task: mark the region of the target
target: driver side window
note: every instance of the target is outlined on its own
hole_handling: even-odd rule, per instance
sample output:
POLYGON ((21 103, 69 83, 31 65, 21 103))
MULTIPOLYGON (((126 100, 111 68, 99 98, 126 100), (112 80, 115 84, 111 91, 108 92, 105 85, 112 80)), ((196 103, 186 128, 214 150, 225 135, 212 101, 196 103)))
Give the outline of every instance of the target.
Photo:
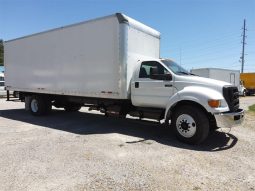
POLYGON ((160 75, 169 74, 169 72, 159 63, 155 61, 146 61, 142 63, 140 69, 139 78, 151 78, 153 73, 153 75, 157 74, 155 75, 160 75))

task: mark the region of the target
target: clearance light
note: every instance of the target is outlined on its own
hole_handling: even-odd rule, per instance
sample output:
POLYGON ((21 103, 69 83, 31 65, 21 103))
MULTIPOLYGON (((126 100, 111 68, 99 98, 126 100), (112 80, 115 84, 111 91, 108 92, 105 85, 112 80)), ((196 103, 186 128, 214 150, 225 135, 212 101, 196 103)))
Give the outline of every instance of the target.
POLYGON ((221 100, 208 100, 208 105, 213 108, 215 108, 219 107, 221 102, 219 101, 221 100))

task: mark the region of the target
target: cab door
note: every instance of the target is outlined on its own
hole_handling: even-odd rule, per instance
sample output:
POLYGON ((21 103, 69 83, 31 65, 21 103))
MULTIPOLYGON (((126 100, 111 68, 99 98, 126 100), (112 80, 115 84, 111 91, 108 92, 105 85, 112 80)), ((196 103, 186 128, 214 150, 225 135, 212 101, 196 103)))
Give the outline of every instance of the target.
POLYGON ((137 77, 132 81, 131 88, 131 100, 133 105, 141 107, 146 107, 165 108, 169 99, 173 94, 174 90, 173 86, 173 82, 171 73, 160 63, 155 61, 144 61, 146 62, 142 62, 139 70, 136 75, 137 77))

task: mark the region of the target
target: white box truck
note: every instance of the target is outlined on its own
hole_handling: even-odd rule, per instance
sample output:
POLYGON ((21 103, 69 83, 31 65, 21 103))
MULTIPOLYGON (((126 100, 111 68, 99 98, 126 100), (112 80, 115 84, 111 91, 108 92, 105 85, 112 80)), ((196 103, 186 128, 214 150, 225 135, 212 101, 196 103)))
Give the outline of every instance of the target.
POLYGON ((199 76, 209 78, 227 82, 237 87, 238 87, 239 95, 241 95, 245 96, 246 94, 246 90, 243 85, 244 84, 240 83, 240 71, 238 70, 233 70, 218 68, 198 68, 196 69, 191 69, 191 73, 192 73, 199 76))
POLYGON ((168 126, 173 128, 178 138, 187 143, 196 144, 202 142, 207 137, 210 128, 223 127, 230 127, 243 121, 243 110, 239 108, 239 100, 237 88, 229 83, 193 76, 170 59, 160 59, 160 33, 153 29, 123 14, 118 13, 113 15, 52 30, 4 42, 5 49, 6 85, 7 90, 18 91, 20 100, 25 102, 25 108, 35 116, 46 114, 51 110, 52 106, 64 108, 68 111, 78 111, 83 105, 92 109, 99 110, 107 115, 116 115, 124 118, 127 114, 141 118, 147 118, 165 121, 168 126))

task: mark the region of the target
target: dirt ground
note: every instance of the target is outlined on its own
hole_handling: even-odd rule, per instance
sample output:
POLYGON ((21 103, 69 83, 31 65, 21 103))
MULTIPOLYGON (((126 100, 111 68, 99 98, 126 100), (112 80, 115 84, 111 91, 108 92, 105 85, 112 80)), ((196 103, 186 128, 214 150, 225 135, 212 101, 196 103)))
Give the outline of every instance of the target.
MULTIPOLYGON (((84 109, 76 113, 68 113, 59 109, 54 109, 51 115, 43 117, 34 117, 24 110, 24 103, 16 102, 6 102, 4 98, 0 100, 0 190, 12 191, 17 190, 34 190, 38 191, 43 190, 121 190, 238 190, 255 190, 255 115, 247 111, 244 125, 233 128, 228 134, 229 129, 220 129, 210 134, 208 138, 202 145, 192 146, 181 143, 174 138, 164 126, 153 122, 147 122, 130 119, 109 118, 91 113, 84 109)), ((255 104, 255 97, 241 98, 241 106, 247 110, 248 105, 255 104)))

